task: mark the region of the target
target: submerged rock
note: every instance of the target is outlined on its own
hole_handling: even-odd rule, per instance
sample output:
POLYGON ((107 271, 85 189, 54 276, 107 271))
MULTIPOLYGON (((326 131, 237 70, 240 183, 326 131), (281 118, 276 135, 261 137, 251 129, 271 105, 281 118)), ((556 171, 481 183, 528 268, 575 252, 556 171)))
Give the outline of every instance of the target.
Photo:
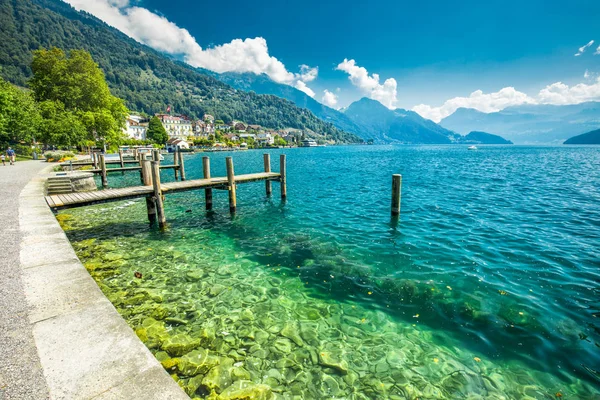
POLYGON ((285 337, 286 337, 291 340, 299 346, 303 346, 304 344, 299 334, 299 329, 297 325, 292 323, 287 323, 281 331, 280 334, 285 337))
POLYGON ((194 339, 189 336, 185 334, 178 334, 167 339, 162 345, 162 349, 166 351, 173 356, 181 356, 200 346, 200 339, 194 339))
POLYGON ((348 364, 346 360, 343 360, 340 352, 335 352, 324 350, 319 353, 319 364, 326 367, 332 368, 336 370, 342 374, 348 374, 348 364))
POLYGON ((220 358, 219 364, 211 369, 207 374, 202 381, 203 387, 209 391, 217 391, 215 392, 220 393, 226 388, 233 383, 232 371, 233 369, 234 360, 229 358, 220 358))
POLYGON ((194 376, 200 374, 206 374, 209 370, 218 365, 219 361, 218 356, 212 354, 206 349, 201 348, 190 352, 181 357, 177 366, 180 373, 185 376, 194 376))
POLYGON ((256 384, 250 381, 237 381, 231 385, 220 394, 219 399, 222 400, 270 400, 274 399, 272 391, 269 386, 262 384, 256 384))

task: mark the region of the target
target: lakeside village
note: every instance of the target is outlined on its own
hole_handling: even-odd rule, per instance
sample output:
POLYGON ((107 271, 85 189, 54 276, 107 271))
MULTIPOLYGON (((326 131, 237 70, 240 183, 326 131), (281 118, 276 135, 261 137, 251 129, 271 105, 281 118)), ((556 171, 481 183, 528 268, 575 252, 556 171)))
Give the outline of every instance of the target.
MULTIPOLYGON (((258 125, 247 124, 236 120, 226 123, 221 120, 216 120, 211 114, 204 114, 203 119, 193 120, 183 115, 173 115, 169 113, 159 113, 154 115, 161 122, 168 136, 165 149, 170 152, 177 150, 186 151, 192 151, 196 149, 227 150, 243 150, 251 148, 309 147, 325 146, 309 138, 304 131, 295 129, 271 130, 258 125)), ((130 114, 126 120, 125 134, 131 139, 143 142, 148 140, 147 135, 150 119, 140 115, 130 114)))

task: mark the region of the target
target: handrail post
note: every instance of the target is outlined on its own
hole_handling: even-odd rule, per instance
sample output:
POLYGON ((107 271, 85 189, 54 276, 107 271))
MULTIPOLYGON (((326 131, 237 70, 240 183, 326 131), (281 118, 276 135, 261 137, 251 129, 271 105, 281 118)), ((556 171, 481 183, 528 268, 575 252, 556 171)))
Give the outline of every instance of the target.
POLYGON ((396 216, 400 215, 401 203, 401 195, 402 179, 402 175, 398 174, 394 174, 392 177, 392 195, 391 212, 392 216, 396 216))
POLYGON ((286 176, 286 155, 281 153, 280 158, 280 177, 281 197, 284 201, 287 197, 286 176))
MULTIPOLYGON (((203 160, 203 171, 204 179, 209 179, 211 178, 210 169, 210 158, 204 155, 203 160)), ((213 210, 212 209, 213 204, 212 195, 212 190, 213 189, 209 188, 205 190, 205 206, 207 211, 213 210)))
POLYGON ((156 213, 158 221, 159 226, 162 230, 166 225, 166 220, 164 210, 164 206, 162 198, 162 194, 160 178, 160 170, 159 165, 157 161, 152 161, 152 180, 154 192, 153 195, 153 199, 156 209, 156 213))
POLYGON ((185 181, 186 179, 185 172, 184 161, 183 152, 179 151, 178 153, 179 169, 180 173, 181 181, 185 181))
MULTIPOLYGON (((264 170, 266 173, 270 173, 271 171, 270 154, 266 153, 263 155, 264 161, 264 170)), ((267 179, 265 182, 266 196, 270 197, 272 193, 272 185, 271 181, 267 179)))
POLYGON ((100 155, 101 176, 102 184, 103 188, 105 188, 108 186, 107 179, 107 170, 106 166, 105 155, 103 154, 100 155))
POLYGON ((235 213, 236 209, 236 189, 234 173, 234 168, 233 164, 232 157, 226 157, 226 164, 228 184, 229 198, 229 207, 231 213, 235 213))

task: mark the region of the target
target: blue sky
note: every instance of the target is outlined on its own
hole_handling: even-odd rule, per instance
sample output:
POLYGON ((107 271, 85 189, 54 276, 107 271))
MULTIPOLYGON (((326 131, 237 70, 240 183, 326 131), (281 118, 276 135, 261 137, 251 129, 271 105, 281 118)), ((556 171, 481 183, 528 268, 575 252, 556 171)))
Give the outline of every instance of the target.
POLYGON ((438 120, 460 106, 470 106, 485 112, 495 111, 509 105, 528 103, 546 103, 563 104, 600 99, 600 55, 594 55, 600 44, 600 1, 464 1, 460 2, 438 1, 372 1, 368 3, 353 1, 320 1, 306 0, 302 2, 268 1, 236 1, 204 2, 177 0, 67 0, 73 6, 90 12, 138 40, 162 51, 169 52, 192 64, 221 72, 230 71, 266 72, 274 80, 295 86, 335 108, 343 107, 364 96, 380 100, 385 106, 413 109, 427 117, 438 120), (594 40, 581 55, 575 56, 579 48, 594 40), (330 91, 329 97, 324 99, 324 90, 330 91))

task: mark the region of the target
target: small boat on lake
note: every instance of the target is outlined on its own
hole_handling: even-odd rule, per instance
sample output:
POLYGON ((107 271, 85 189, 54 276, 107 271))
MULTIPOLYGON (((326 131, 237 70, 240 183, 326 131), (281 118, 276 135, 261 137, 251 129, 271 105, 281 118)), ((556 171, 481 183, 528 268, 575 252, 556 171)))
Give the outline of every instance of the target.
POLYGON ((470 146, 469 145, 468 150, 478 150, 478 148, 474 145, 470 146))
POLYGON ((318 147, 318 145, 316 141, 312 139, 304 139, 306 140, 302 140, 300 144, 300 147, 318 147))

